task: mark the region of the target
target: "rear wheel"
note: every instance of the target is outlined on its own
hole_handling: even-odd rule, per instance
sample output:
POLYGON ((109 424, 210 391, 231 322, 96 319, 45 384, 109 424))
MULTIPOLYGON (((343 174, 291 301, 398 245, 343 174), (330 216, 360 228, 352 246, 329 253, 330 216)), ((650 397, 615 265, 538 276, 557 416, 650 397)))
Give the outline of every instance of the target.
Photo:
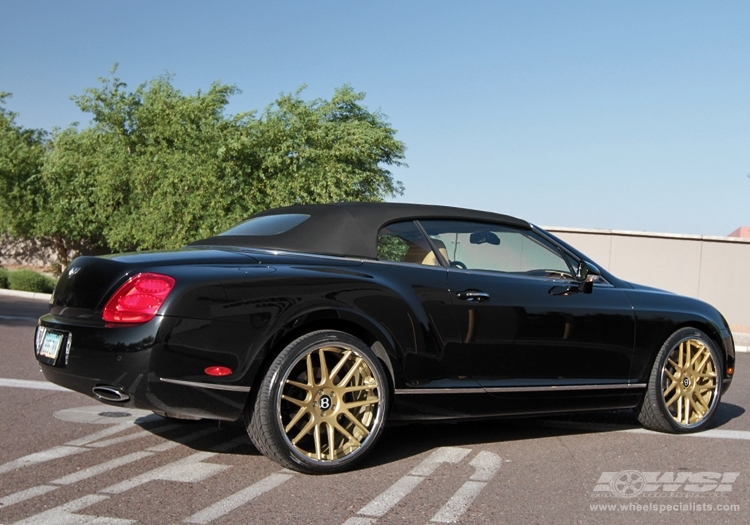
POLYGON ((713 341, 701 331, 693 328, 685 328, 677 331, 667 339, 656 358, 651 374, 643 403, 637 411, 638 419, 645 427, 663 432, 684 433, 700 430, 708 425, 718 406, 721 395, 721 357, 713 341))
POLYGON ((247 427, 251 440, 263 454, 288 468, 308 473, 332 473, 347 469, 360 460, 371 450, 381 433, 389 401, 388 383, 381 362, 361 340, 339 331, 323 330, 305 335, 292 342, 277 356, 260 384, 251 414, 246 414, 247 427))

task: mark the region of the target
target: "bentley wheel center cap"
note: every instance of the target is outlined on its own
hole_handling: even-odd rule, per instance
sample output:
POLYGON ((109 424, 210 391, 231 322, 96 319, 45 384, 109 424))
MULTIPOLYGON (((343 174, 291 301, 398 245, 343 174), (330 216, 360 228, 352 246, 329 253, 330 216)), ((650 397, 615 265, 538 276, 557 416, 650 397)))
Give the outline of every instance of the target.
POLYGON ((683 385, 686 389, 687 388, 689 387, 691 383, 689 378, 687 377, 686 376, 683 380, 683 385))
POLYGON ((332 401, 331 397, 327 395, 324 395, 319 398, 318 405, 319 409, 324 412, 332 408, 332 401))

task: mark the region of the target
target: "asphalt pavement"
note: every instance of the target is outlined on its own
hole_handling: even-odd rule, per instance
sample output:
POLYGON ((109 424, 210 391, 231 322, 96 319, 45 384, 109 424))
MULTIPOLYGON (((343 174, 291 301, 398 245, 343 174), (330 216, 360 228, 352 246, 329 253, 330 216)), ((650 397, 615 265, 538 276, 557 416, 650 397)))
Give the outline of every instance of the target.
POLYGON ((644 431, 628 411, 472 423, 389 426, 371 456, 355 471, 329 476, 309 476, 285 470, 256 452, 245 433, 243 423, 174 422, 143 411, 107 407, 86 396, 45 383, 32 353, 35 319, 47 310, 46 302, 0 295, 0 524, 95 524, 100 525, 201 523, 206 524, 419 524, 442 523, 510 524, 591 523, 750 523, 750 407, 750 353, 739 354, 734 384, 724 397, 712 429, 686 437, 644 431))

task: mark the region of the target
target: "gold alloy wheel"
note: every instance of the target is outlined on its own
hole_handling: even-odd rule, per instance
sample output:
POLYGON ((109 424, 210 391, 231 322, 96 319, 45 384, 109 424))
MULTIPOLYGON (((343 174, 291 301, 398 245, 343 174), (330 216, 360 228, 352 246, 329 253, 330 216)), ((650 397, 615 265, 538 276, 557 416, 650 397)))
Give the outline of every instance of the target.
POLYGON ((662 374, 662 388, 664 400, 668 410, 677 423, 686 427, 697 425, 704 419, 716 402, 718 381, 717 372, 717 364, 709 348, 700 340, 691 338, 682 341, 673 348, 666 360, 662 374))
POLYGON ((314 460, 329 462, 342 460, 359 450, 367 440, 376 422, 382 419, 379 409, 380 403, 377 378, 367 360, 353 347, 337 342, 335 347, 329 343, 322 343, 311 348, 290 367, 279 393, 279 416, 282 429, 286 439, 298 453, 314 460))

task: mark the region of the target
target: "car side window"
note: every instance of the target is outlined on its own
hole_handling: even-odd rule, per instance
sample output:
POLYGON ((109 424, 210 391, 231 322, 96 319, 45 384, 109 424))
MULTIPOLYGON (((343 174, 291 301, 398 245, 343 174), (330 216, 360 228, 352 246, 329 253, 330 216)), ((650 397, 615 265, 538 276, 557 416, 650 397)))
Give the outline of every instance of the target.
POLYGON ((435 244, 444 246, 451 267, 463 269, 485 270, 514 273, 544 277, 573 278, 573 271, 557 247, 531 231, 496 224, 466 221, 434 220, 422 220, 421 224, 435 244))
POLYGON ((388 225, 380 230, 377 240, 377 251, 379 260, 417 264, 432 266, 441 266, 428 242, 413 220, 388 225))

